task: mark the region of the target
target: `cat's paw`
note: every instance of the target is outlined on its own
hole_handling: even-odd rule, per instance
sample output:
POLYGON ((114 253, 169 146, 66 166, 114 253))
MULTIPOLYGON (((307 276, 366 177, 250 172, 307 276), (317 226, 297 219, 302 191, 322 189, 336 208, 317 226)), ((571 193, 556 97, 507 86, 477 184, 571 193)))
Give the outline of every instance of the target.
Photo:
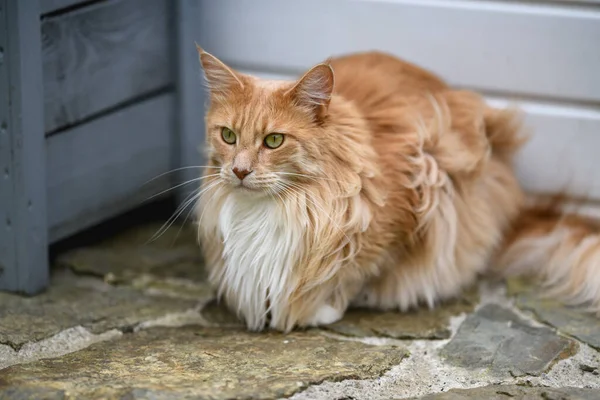
POLYGON ((318 309, 313 317, 310 321, 309 324, 313 326, 327 325, 336 322, 342 318, 343 312, 329 305, 325 304, 318 309))
POLYGON ((355 297, 351 302, 351 307, 364 308, 375 308, 379 307, 379 297, 373 288, 367 286, 362 289, 355 297))

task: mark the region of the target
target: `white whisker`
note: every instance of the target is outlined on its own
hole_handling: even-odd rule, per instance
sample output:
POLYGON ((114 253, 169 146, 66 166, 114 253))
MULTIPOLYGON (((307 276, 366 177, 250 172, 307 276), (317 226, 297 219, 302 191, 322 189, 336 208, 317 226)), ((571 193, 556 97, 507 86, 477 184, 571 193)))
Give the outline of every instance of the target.
MULTIPOLYGON (((348 237, 344 231, 336 222, 325 210, 324 208, 320 206, 316 200, 311 197, 307 195, 305 198, 313 203, 313 205, 317 207, 326 217, 328 217, 331 222, 339 231, 342 235, 346 238, 347 242, 350 242, 350 238, 348 237)), ((281 182, 286 185, 290 185, 294 187, 298 190, 303 190, 303 188, 291 182, 281 182)))
POLYGON ((218 180, 213 182, 206 187, 196 193, 192 192, 191 199, 189 195, 185 202, 181 205, 178 208, 174 213, 156 233, 151 237, 147 243, 157 240, 161 236, 170 228, 180 215, 184 212, 186 208, 206 192, 206 191, 222 182, 218 180))
POLYGON ((189 180, 172 187, 164 190, 149 197, 143 201, 143 203, 148 201, 156 197, 173 190, 191 183, 197 182, 207 178, 216 177, 217 177, 221 174, 210 174, 212 175, 208 175, 192 179, 189 180))
MULTIPOLYGON (((215 191, 207 202, 206 204, 210 204, 215 196, 219 193, 222 188, 223 187, 219 187, 218 186, 217 191, 215 191)), ((197 224, 200 225, 201 225, 202 219, 206 210, 209 207, 204 207, 204 209, 203 209, 199 219, 197 220, 197 224)), ((207 193, 205 192, 207 191, 203 191, 203 194, 207 193)))
MULTIPOLYGON (((313 211, 311 208, 309 203, 305 203, 308 213, 307 211, 306 217, 307 215, 308 224, 314 232, 317 231, 317 226, 311 219, 309 214, 313 214, 316 218, 319 215, 313 211)), ((293 196, 294 194, 292 188, 288 188, 284 186, 281 182, 276 182, 275 187, 276 185, 277 189, 288 195, 293 196)), ((276 193, 281 200, 285 208, 287 208, 287 205, 282 197, 277 193, 276 193)))
POLYGON ((334 179, 329 178, 313 175, 302 174, 296 173, 282 172, 278 172, 275 174, 283 175, 287 175, 292 176, 301 177, 313 180, 314 181, 324 180, 338 183, 347 184, 349 183, 341 181, 334 179))
POLYGON ((173 169, 160 174, 156 176, 145 182, 142 186, 147 184, 165 175, 179 171, 184 170, 198 168, 196 169, 202 168, 206 168, 219 169, 222 167, 212 166, 185 166, 187 167, 182 167, 173 169))

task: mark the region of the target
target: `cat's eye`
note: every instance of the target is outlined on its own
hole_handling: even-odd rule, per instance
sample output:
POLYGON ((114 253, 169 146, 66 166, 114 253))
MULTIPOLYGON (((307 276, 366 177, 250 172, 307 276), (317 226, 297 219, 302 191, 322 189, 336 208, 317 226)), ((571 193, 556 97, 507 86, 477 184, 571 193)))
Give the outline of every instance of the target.
POLYGON ((236 134, 230 129, 226 127, 223 127, 221 131, 221 135, 223 140, 228 144, 235 144, 236 140, 236 134))
POLYGON ((281 146, 284 140, 284 134, 274 133, 270 134, 265 137, 264 142, 265 146, 271 149, 275 149, 281 146))

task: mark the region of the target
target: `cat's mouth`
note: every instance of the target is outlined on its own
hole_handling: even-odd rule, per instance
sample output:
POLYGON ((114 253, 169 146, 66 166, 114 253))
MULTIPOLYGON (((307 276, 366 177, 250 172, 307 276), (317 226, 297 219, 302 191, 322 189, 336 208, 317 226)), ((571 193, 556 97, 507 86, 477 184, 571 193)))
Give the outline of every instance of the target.
POLYGON ((260 184, 256 184, 255 182, 246 182, 245 180, 239 181, 237 182, 231 182, 232 189, 236 192, 257 195, 261 195, 268 192, 268 187, 260 184))
POLYGON ((261 188, 253 187, 243 183, 243 181, 241 182, 235 186, 235 189, 242 191, 255 193, 261 191, 261 188))

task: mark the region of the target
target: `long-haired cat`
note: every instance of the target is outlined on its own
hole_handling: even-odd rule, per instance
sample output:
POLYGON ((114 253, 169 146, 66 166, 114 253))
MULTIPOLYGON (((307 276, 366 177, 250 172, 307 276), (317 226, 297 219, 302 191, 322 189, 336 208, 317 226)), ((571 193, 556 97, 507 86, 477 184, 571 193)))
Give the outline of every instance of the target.
POLYGON ((432 73, 389 55, 373 52, 337 57, 312 68, 296 82, 263 80, 234 71, 212 55, 198 48, 210 93, 210 104, 206 117, 208 163, 196 212, 200 240, 210 273, 210 279, 225 302, 254 331, 268 326, 285 332, 298 327, 332 323, 341 318, 349 305, 405 310, 423 303, 431 307, 440 301, 456 295, 490 267, 508 274, 535 274, 554 293, 563 295, 566 300, 600 310, 600 237, 598 228, 580 217, 567 217, 551 210, 527 210, 524 205, 524 197, 510 162, 522 142, 514 112, 489 107, 477 93, 452 89, 432 73))

